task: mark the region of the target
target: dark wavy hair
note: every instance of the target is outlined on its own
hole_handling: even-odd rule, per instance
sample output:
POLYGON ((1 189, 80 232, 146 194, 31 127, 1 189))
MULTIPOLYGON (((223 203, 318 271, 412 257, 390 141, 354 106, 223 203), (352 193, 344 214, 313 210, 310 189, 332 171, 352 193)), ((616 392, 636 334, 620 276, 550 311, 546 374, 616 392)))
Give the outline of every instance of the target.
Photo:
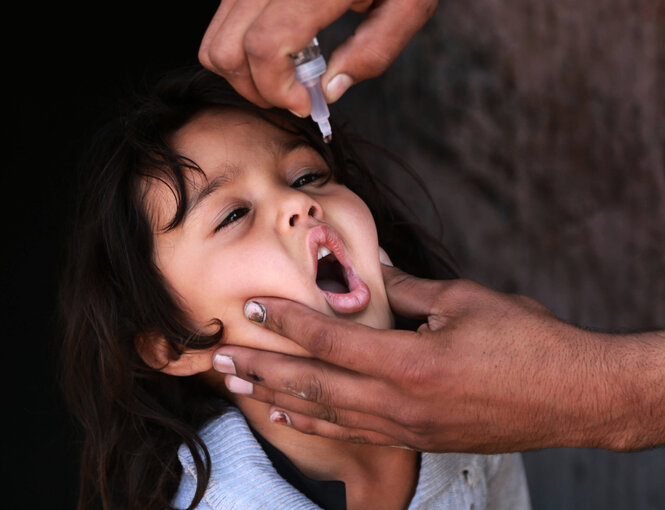
POLYGON ((335 126, 332 144, 324 144, 315 124, 280 110, 263 110, 242 99, 223 79, 196 66, 168 74, 146 92, 135 96, 122 113, 100 130, 91 143, 81 169, 86 178, 77 207, 67 266, 61 282, 61 316, 63 320, 62 381, 67 402, 83 429, 78 509, 94 507, 133 509, 169 508, 181 474, 176 452, 180 444, 186 444, 195 459, 198 477, 196 494, 190 508, 201 502, 211 469, 209 453, 196 431, 206 420, 225 411, 219 397, 196 377, 171 377, 147 366, 136 352, 135 341, 141 336, 158 335, 164 337, 176 353, 215 346, 223 335, 223 323, 219 320, 217 332, 206 337, 196 333, 170 293, 153 259, 153 232, 145 201, 146 183, 154 179, 169 185, 178 207, 165 229, 175 229, 183 220, 187 200, 186 177, 189 172, 202 172, 196 163, 176 153, 169 144, 169 137, 197 113, 205 109, 223 107, 241 108, 303 137, 324 157, 338 181, 348 186, 367 203, 376 221, 380 242, 397 265, 420 276, 453 277, 457 274, 449 257, 427 234, 405 220, 390 203, 396 198, 363 164, 357 154, 358 141, 344 135, 340 126, 335 126))

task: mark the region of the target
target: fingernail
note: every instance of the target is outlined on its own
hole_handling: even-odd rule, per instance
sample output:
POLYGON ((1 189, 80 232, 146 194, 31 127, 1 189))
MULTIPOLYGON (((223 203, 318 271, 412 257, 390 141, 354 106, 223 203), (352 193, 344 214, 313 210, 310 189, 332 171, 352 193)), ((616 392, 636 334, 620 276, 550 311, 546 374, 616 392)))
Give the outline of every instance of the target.
POLYGON ((326 99, 328 103, 332 103, 338 100, 349 88, 353 83, 352 79, 349 75, 341 73, 337 75, 331 79, 326 88, 326 99))
POLYGON ((264 306, 257 302, 253 301, 249 301, 245 304, 244 311, 245 315, 249 320, 260 324, 264 323, 266 316, 266 311, 264 306))
POLYGON ((225 382, 228 390, 235 394, 249 395, 249 394, 253 393, 253 384, 233 375, 226 376, 225 382))
POLYGON ((407 450, 411 451, 415 451, 415 449, 411 447, 402 445, 389 445, 390 447, 395 448, 407 450))
POLYGON ((278 410, 274 410, 270 415, 270 420, 272 423, 290 426, 291 425, 291 421, 288 415, 284 411, 278 410))
POLYGON ((381 264, 388 266, 393 267, 393 264, 388 255, 383 248, 379 247, 379 259, 381 264))
POLYGON ((294 111, 289 109, 288 111, 295 116, 299 118, 304 118, 304 116, 294 111))
POLYGON ((236 375, 236 370, 235 365, 231 357, 224 355, 218 354, 213 357, 213 366, 215 370, 222 373, 236 375))

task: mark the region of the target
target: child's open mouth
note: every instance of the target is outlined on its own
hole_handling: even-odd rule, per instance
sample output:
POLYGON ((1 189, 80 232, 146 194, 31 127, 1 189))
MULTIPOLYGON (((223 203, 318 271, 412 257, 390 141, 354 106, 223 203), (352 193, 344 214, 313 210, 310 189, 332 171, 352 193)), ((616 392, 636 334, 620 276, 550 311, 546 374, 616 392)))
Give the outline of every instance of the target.
POLYGON ((335 312, 342 314, 348 314, 358 312, 366 308, 370 300, 370 292, 368 287, 357 275, 351 266, 346 254, 343 244, 336 231, 326 224, 313 228, 308 237, 309 245, 316 262, 316 284, 323 293, 328 303, 335 312))
POLYGON ((316 282, 318 287, 323 290, 335 293, 349 293, 349 288, 344 273, 344 269, 335 256, 329 249, 324 246, 320 246, 318 252, 318 258, 316 282))

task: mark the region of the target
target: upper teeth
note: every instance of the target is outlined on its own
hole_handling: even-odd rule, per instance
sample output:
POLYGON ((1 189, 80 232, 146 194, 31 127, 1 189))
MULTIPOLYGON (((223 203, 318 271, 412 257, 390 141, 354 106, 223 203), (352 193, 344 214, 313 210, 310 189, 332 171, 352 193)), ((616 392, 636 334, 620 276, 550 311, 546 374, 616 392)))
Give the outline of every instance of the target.
POLYGON ((324 246, 320 246, 318 249, 317 258, 317 260, 320 260, 331 253, 331 250, 324 246))

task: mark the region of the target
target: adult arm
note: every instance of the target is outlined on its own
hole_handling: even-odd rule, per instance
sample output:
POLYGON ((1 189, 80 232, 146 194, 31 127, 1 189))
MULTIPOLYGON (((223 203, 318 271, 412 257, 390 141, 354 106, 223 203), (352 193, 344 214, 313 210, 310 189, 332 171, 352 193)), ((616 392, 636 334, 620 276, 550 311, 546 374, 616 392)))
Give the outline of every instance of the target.
POLYGON ((215 367, 226 373, 229 386, 251 392, 253 398, 271 403, 271 418, 303 432, 347 440, 406 446, 425 451, 509 452, 548 447, 598 447, 623 451, 665 444, 665 333, 661 331, 637 334, 613 335, 585 331, 564 323, 535 301, 521 296, 498 293, 467 280, 437 281, 416 279, 394 268, 382 267, 391 305, 401 315, 427 318, 417 332, 389 330, 382 331, 325 316, 296 303, 275 298, 256 298, 264 310, 264 326, 300 344, 317 359, 308 359, 228 345, 218 349, 215 367))
POLYGON ((223 0, 206 30, 199 51, 199 59, 204 67, 225 77, 240 94, 261 107, 276 106, 288 109, 304 117, 310 113, 310 100, 307 92, 296 80, 291 55, 306 47, 318 32, 339 18, 348 10, 365 13, 365 17, 353 34, 330 54, 327 71, 321 79, 328 102, 335 102, 351 85, 368 78, 380 75, 395 59, 414 35, 435 12, 438 0, 327 0, 313 2, 309 0, 223 0))

